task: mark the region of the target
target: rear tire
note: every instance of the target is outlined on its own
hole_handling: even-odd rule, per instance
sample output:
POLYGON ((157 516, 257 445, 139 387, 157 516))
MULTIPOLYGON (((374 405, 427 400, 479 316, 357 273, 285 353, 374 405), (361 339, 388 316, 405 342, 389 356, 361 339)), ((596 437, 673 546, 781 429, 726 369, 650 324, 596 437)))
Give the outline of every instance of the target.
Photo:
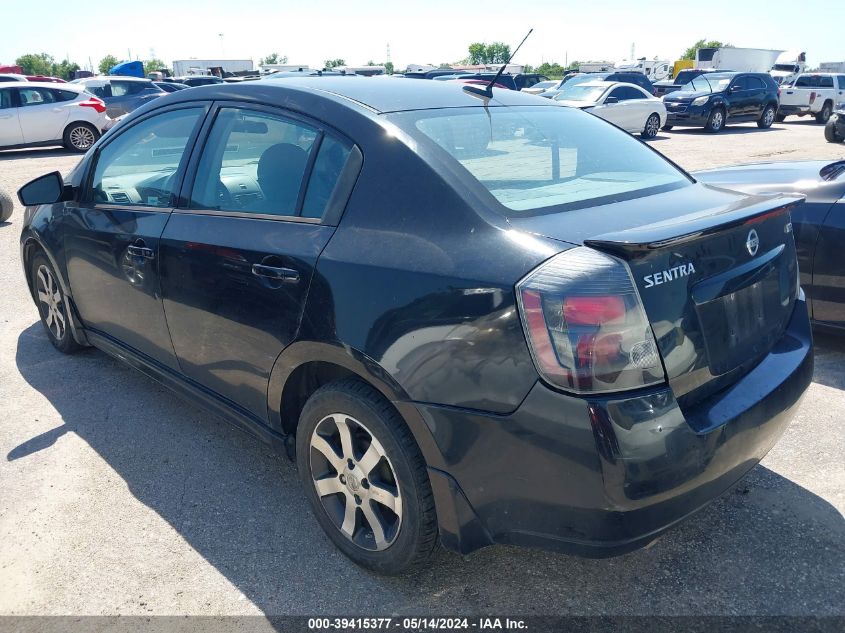
POLYGON ((84 122, 75 122, 67 126, 64 133, 63 140, 64 147, 69 150, 81 153, 87 152, 100 137, 99 131, 91 124, 84 122))
POLYGON ((653 113, 648 117, 641 135, 642 139, 652 139, 656 137, 660 129, 660 118, 657 113, 653 113))
POLYGON ((823 106, 822 110, 817 114, 815 116, 816 122, 823 124, 827 124, 828 120, 829 120, 832 113, 832 102, 826 101, 823 106))
POLYGON ((297 467, 305 493, 320 525, 338 549, 358 565, 382 574, 391 575, 400 574, 424 563, 437 546, 438 526, 426 463, 410 431, 393 407, 372 387, 356 379, 345 379, 321 387, 307 401, 300 416, 296 437, 297 467))
POLYGON ((4 191, 0 189, 0 223, 4 223, 11 217, 13 210, 13 201, 10 195, 4 191))
POLYGON ((39 312, 42 324, 52 345, 59 351, 66 354, 74 353, 82 347, 75 340, 71 331, 69 315, 69 308, 54 268, 42 251, 33 256, 30 266, 30 283, 39 312))
POLYGON ((760 118, 757 122, 757 126, 762 129, 767 129, 771 127, 775 120, 776 116, 776 108, 772 105, 768 105, 764 110, 760 118))
POLYGON ((825 127, 824 133, 826 141, 833 143, 837 143, 842 142, 845 138, 838 131, 837 121, 829 119, 825 127))
POLYGON ((717 133, 721 131, 725 124, 725 112, 720 106, 712 110, 710 115, 704 128, 706 132, 713 133, 717 133))

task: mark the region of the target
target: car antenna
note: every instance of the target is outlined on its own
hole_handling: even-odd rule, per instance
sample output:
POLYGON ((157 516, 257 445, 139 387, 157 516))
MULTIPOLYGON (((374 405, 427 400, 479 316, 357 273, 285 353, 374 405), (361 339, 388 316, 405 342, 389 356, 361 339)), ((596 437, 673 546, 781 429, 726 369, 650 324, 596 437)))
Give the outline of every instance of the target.
POLYGON ((464 85, 463 90, 469 93, 489 99, 493 97, 492 87, 496 84, 508 65, 521 47, 533 31, 532 27, 520 43, 509 56, 508 58, 498 71, 494 78, 483 88, 473 85, 464 85))

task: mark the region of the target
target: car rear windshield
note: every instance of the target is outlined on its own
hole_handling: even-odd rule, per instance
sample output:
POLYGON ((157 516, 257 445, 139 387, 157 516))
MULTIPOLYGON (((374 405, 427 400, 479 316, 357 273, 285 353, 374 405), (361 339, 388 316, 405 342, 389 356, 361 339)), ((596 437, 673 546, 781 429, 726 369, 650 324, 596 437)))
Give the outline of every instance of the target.
POLYGON ((528 215, 538 212, 553 212, 585 207, 644 196, 688 185, 691 181, 684 173, 635 138, 598 118, 574 108, 549 106, 545 107, 477 107, 412 111, 388 115, 391 120, 413 137, 416 142, 433 149, 448 161, 456 161, 507 210, 506 215, 528 215))

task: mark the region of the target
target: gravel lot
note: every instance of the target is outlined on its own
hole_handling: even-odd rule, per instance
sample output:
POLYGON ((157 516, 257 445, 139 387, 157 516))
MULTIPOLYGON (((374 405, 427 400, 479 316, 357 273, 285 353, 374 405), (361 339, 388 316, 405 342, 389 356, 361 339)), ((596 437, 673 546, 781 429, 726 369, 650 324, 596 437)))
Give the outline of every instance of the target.
MULTIPOLYGON (((506 547, 491 547, 465 558, 441 551, 430 568, 413 577, 386 579, 368 574, 348 562, 323 536, 300 491, 293 465, 264 445, 189 404, 122 364, 93 349, 69 358, 54 352, 41 328, 20 269, 18 243, 21 219, 19 207, 8 224, 0 224, 0 439, 0 614, 389 614, 393 613, 648 614, 845 614, 845 342, 819 336, 815 380, 792 426, 774 450, 740 485, 648 549, 614 559, 596 561, 506 547)), ((761 132, 753 124, 731 127, 717 137, 686 129, 661 134, 652 145, 687 169, 764 160, 845 158, 845 146, 825 143, 820 125, 790 121, 761 132)), ((59 150, 0 152, 0 186, 12 192, 32 177, 54 170, 67 171, 79 158, 59 150)))

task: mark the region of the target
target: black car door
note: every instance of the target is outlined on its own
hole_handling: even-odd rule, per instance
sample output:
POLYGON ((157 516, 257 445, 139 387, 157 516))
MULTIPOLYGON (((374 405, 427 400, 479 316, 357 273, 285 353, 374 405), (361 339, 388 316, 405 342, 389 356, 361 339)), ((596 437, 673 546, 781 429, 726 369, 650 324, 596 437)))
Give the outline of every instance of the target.
POLYGON ((753 76, 746 77, 747 87, 747 105, 745 109, 745 116, 760 118, 762 115, 764 107, 767 103, 766 92, 766 86, 761 78, 753 76))
POLYGON ((749 93, 748 76, 741 75, 734 78, 726 94, 728 118, 740 118, 747 115, 749 108, 749 93))
POLYGON ((338 135, 324 130, 321 125, 277 109, 235 103, 219 105, 207 124, 208 132, 200 157, 193 164, 183 197, 190 202, 174 211, 162 237, 162 289, 169 330, 183 374, 261 419, 267 419, 267 389, 270 372, 277 357, 296 335, 317 259, 335 230, 333 225, 345 205, 360 164, 360 152, 338 135))
POLYGON ((813 271, 813 291, 812 302, 813 318, 818 322, 845 328, 845 258, 842 254, 845 249, 845 199, 841 199, 832 206, 820 228, 819 236, 815 252, 813 271))
POLYGON ((75 303, 86 327, 170 368, 177 367, 164 316, 158 280, 159 239, 173 208, 189 154, 208 107, 201 104, 184 104, 158 111, 123 128, 98 149, 89 164, 80 202, 66 204, 65 250, 68 275, 75 303))

